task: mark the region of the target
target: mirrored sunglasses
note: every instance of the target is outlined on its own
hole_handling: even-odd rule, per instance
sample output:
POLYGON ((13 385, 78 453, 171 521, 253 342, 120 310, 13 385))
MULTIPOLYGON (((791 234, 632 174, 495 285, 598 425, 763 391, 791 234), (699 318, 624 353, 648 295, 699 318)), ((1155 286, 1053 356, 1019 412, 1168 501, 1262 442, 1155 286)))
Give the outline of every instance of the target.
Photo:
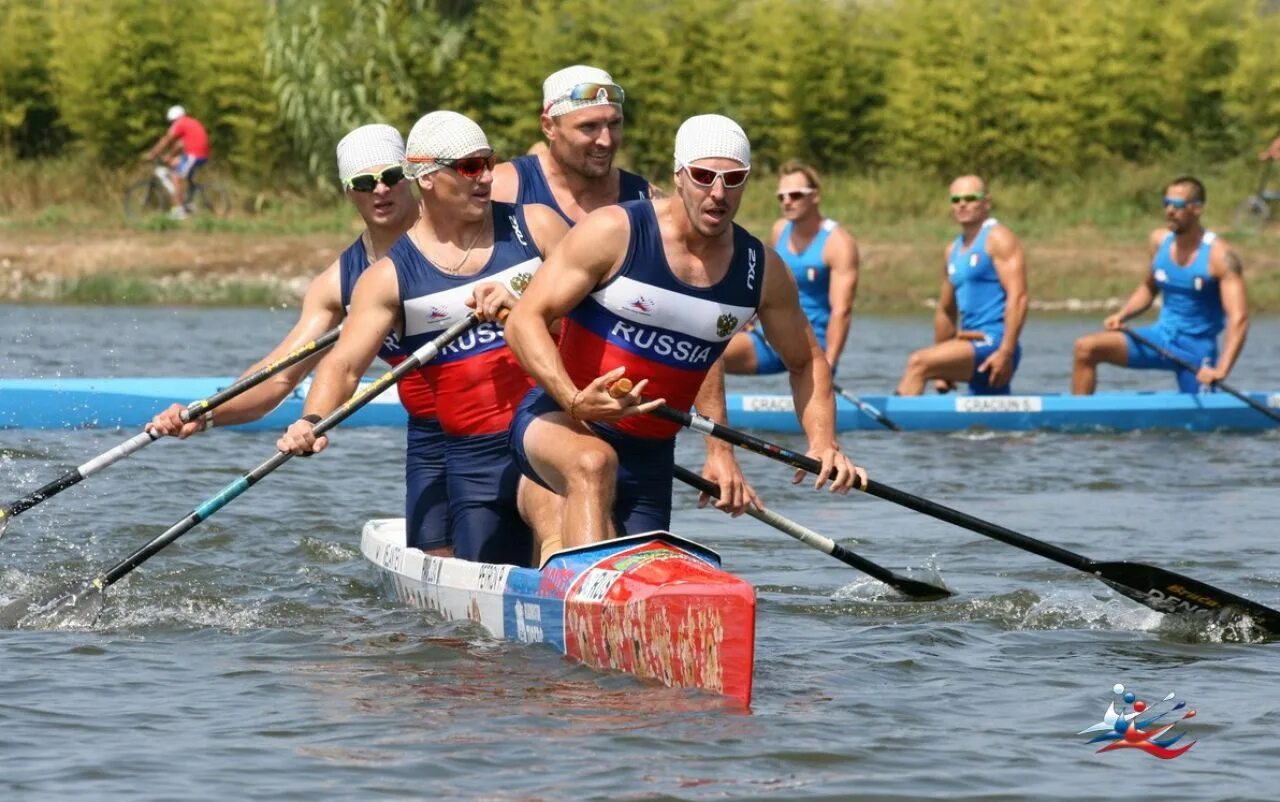
POLYGON ((787 200, 796 202, 809 195, 813 194, 816 190, 813 188, 806 187, 787 191, 781 191, 777 193, 778 202, 783 202, 787 200))
POLYGON ((401 182, 406 177, 402 166, 397 165, 388 167, 378 173, 364 173, 351 176, 345 183, 345 188, 358 192, 367 193, 374 192, 379 182, 389 189, 401 182))
POLYGON ((456 159, 436 159, 434 162, 453 170, 463 177, 469 179, 476 179, 481 177, 486 170, 492 171, 496 164, 496 156, 492 153, 486 156, 474 156, 456 159))
POLYGON ((1177 210, 1181 210, 1191 205, 1195 205, 1199 202, 1193 200, 1169 197, 1163 197, 1163 207, 1171 207, 1177 210))
POLYGON ((718 177, 723 183, 724 187, 729 189, 741 187, 746 181, 750 172, 750 167, 735 168, 727 170, 719 170, 698 166, 681 164, 682 167, 692 182, 701 187, 706 188, 712 187, 718 177))
POLYGON ((964 202, 975 202, 985 198, 985 193, 981 192, 975 192, 977 193, 957 194, 950 195, 950 202, 953 204, 964 202))
POLYGON ((615 84, 587 82, 578 84, 572 87, 566 92, 546 104, 544 108, 544 112, 556 103, 566 100, 577 101, 596 99, 603 99, 610 103, 623 104, 625 100, 625 93, 622 87, 615 84))

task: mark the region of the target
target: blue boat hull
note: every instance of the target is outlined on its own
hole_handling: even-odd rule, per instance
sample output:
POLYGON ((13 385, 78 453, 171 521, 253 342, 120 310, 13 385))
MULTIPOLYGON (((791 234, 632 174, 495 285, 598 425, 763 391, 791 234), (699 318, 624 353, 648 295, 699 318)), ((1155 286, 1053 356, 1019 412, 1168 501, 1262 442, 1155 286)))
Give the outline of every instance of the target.
MULTIPOLYGON (((948 395, 912 397, 871 395, 861 396, 906 431, 960 431, 964 430, 1097 432, 1154 429, 1198 431, 1258 431, 1277 427, 1277 422, 1226 393, 1193 395, 1162 391, 1100 393, 1091 397, 1053 394, 986 397, 948 395)), ((185 403, 208 396, 234 382, 233 377, 149 378, 0 379, 0 428, 139 428, 172 402, 185 403)), ((790 396, 773 394, 731 394, 728 399, 729 423, 734 426, 783 433, 800 433, 790 396)), ((407 417, 392 387, 354 415, 343 426, 404 426, 407 417)), ((303 384, 267 417, 236 429, 280 431, 300 416, 307 387, 303 384)), ((840 431, 884 430, 880 424, 844 399, 837 399, 837 426, 840 431)), ((1280 411, 1280 392, 1256 392, 1249 395, 1262 405, 1280 411)))

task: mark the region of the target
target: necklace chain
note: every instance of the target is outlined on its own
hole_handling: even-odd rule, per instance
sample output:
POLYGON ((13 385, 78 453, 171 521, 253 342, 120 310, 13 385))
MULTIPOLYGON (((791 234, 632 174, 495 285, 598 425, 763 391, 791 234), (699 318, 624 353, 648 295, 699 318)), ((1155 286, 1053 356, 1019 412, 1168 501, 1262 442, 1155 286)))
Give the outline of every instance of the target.
MULTIPOLYGON (((470 243, 465 250, 461 258, 454 267, 448 268, 441 265, 437 265, 442 271, 451 275, 457 275, 468 259, 484 232, 484 227, 482 224, 477 230, 470 243)), ((427 256, 427 250, 417 236, 416 232, 410 232, 411 238, 420 251, 427 256)))

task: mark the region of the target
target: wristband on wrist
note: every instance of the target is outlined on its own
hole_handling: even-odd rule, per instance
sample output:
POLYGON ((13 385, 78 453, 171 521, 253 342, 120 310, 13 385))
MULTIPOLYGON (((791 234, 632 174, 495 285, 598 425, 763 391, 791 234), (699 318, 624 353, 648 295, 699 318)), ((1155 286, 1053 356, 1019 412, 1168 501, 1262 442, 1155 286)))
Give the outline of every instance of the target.
POLYGON ((580 420, 577 416, 575 411, 576 405, 580 398, 581 390, 577 390, 571 400, 568 412, 570 416, 573 420, 580 420))
POLYGON ((201 416, 202 425, 200 431, 202 432, 206 431, 214 426, 214 414, 212 409, 210 409, 201 416))
POLYGON ((319 414, 311 413, 309 414, 303 415, 301 419, 310 422, 313 426, 321 422, 323 418, 319 414))

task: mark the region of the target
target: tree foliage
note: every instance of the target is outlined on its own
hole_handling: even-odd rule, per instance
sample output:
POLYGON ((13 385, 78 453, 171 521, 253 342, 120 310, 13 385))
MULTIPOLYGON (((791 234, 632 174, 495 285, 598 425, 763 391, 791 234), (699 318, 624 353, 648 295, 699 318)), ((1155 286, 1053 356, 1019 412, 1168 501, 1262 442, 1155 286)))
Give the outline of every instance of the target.
POLYGON ((180 101, 210 128, 215 157, 241 174, 267 176, 293 166, 320 182, 331 181, 334 143, 353 126, 381 120, 407 130, 418 116, 441 107, 461 111, 481 122, 501 156, 517 155, 540 138, 541 79, 570 63, 589 63, 608 69, 628 91, 625 161, 654 177, 669 172, 674 130, 687 115, 717 111, 737 118, 752 137, 757 161, 766 168, 794 156, 837 170, 906 168, 944 174, 970 170, 1024 176, 1069 176, 1111 163, 1179 159, 1192 165, 1258 149, 1280 130, 1280 17, 1275 0, 991 0, 981 3, 942 3, 931 0, 424 0, 0 0, 0 147, 26 157, 77 147, 111 164, 133 159, 163 131, 163 108, 180 101))

